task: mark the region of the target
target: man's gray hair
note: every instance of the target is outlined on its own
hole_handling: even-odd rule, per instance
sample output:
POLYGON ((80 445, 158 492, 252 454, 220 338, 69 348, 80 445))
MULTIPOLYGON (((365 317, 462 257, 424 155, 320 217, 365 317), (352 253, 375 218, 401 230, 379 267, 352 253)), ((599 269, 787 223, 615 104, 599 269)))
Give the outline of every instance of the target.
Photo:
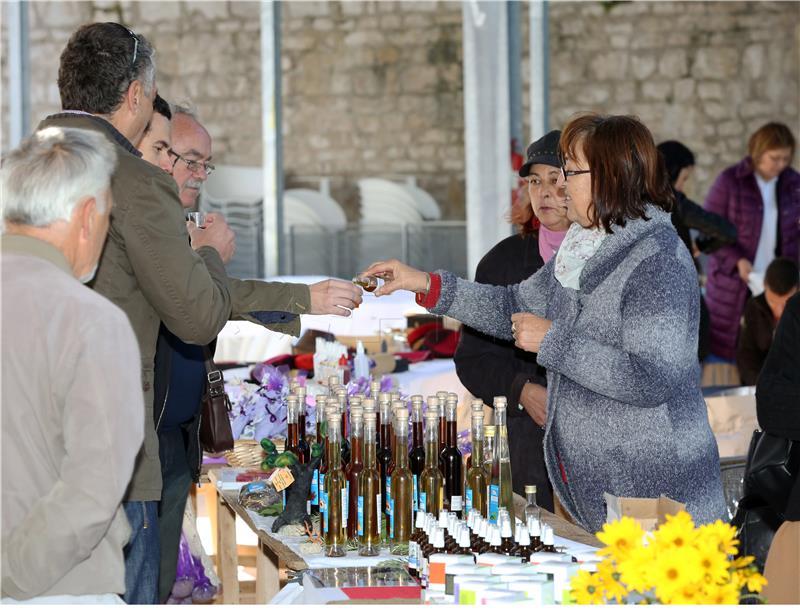
POLYGON ((24 141, 4 158, 0 178, 2 201, 0 208, 4 222, 37 227, 45 227, 58 220, 69 221, 77 204, 86 197, 95 197, 99 211, 104 212, 107 205, 104 197, 117 163, 117 155, 113 146, 100 132, 74 128, 49 127, 37 132, 24 141))
POLYGON ((184 100, 177 104, 173 104, 171 108, 173 115, 182 114, 189 117, 199 124, 202 124, 197 108, 193 103, 184 100))

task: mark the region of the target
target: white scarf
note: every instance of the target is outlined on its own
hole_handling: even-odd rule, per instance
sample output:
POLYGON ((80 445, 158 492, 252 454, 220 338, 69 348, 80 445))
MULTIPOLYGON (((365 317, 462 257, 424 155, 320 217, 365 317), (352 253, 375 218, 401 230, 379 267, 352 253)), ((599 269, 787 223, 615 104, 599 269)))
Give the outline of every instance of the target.
POLYGON ((596 252, 608 235, 603 228, 585 228, 574 222, 570 227, 556 255, 554 274, 563 287, 579 290, 581 273, 586 263, 596 252))

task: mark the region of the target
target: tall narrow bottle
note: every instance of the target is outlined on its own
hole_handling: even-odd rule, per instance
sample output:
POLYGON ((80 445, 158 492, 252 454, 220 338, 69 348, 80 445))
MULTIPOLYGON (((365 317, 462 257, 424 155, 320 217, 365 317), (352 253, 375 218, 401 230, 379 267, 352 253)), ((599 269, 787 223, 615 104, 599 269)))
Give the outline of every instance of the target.
POLYGON ((409 539, 412 531, 413 517, 412 497, 413 493, 413 476, 408 464, 408 408, 397 406, 396 411, 395 429, 394 466, 391 476, 391 498, 390 517, 392 522, 390 532, 390 553, 395 554, 407 554, 409 539))
POLYGON ((423 437, 423 424, 422 420, 423 402, 423 397, 420 395, 415 395, 411 397, 412 411, 412 442, 411 449, 409 453, 409 464, 413 477, 413 484, 412 503, 414 511, 419 510, 419 478, 425 466, 425 455, 423 437))
POLYGON ((446 408, 446 444, 440 456, 443 468, 444 486, 444 507, 451 512, 456 514, 460 519, 463 507, 463 489, 462 456, 457 443, 457 412, 458 396, 454 394, 448 397, 446 408))
POLYGON ((307 440, 306 430, 307 426, 307 417, 306 388, 302 386, 296 386, 295 393, 298 399, 298 416, 299 438, 299 448, 303 453, 307 464, 311 459, 311 455, 310 446, 307 440))
POLYGON ((299 405, 297 396, 293 395, 287 395, 287 437, 285 450, 294 454, 298 459, 298 463, 306 463, 305 453, 299 447, 299 432, 298 417, 299 405))
MULTIPOLYGON (((448 397, 448 393, 445 391, 438 391, 436 395, 439 401, 437 408, 438 414, 438 425, 439 453, 440 456, 446 445, 446 410, 448 397)), ((440 470, 444 470, 440 459, 439 462, 439 466, 440 470)))
POLYGON ((381 386, 380 379, 374 379, 370 384, 370 390, 368 398, 373 399, 377 404, 378 398, 379 393, 380 395, 381 390, 381 386))
POLYGON ((347 497, 346 478, 341 466, 341 427, 338 414, 334 412, 328 415, 328 442, 329 470, 325 477, 325 490, 322 502, 325 551, 325 555, 331 557, 341 557, 345 555, 346 545, 346 501, 347 497))
POLYGON ((495 426, 493 424, 484 426, 484 453, 483 466, 488 480, 491 476, 492 462, 494 450, 495 434, 496 433, 495 426))
POLYGON ((506 397, 494 397, 494 419, 496 434, 492 459, 492 470, 489 484, 488 511, 489 519, 493 522, 497 522, 499 508, 504 507, 510 513, 512 524, 514 520, 514 515, 511 467, 506 422, 506 410, 507 406, 506 397))
POLYGON ((363 411, 359 407, 351 409, 351 421, 350 446, 351 458, 345 469, 348 486, 348 511, 347 536, 349 540, 358 540, 358 509, 360 482, 360 476, 364 470, 363 461, 363 411))
POLYGON ((380 521, 382 517, 381 486, 380 474, 377 467, 375 443, 376 439, 376 415, 372 412, 364 415, 364 469, 361 473, 359 479, 358 512, 358 529, 359 555, 366 556, 374 556, 379 554, 381 539, 380 521))
POLYGON ((484 415, 482 402, 478 399, 476 404, 472 404, 471 425, 472 451, 470 458, 470 466, 467 471, 465 489, 466 509, 467 513, 474 508, 485 516, 486 512, 487 475, 483 464, 484 454, 483 442, 484 432, 484 415))
POLYGON ((436 413, 428 412, 425 416, 425 467, 420 476, 420 509, 437 516, 442 509, 443 489, 444 478, 438 467, 438 453, 439 449, 438 436, 438 417, 436 413))
POLYGON ((341 428, 342 463, 344 468, 350 460, 349 425, 349 419, 347 393, 346 387, 340 386, 336 392, 336 396, 340 416, 341 428))
POLYGON ((394 465, 391 444, 391 396, 382 394, 380 401, 380 443, 377 455, 377 459, 382 481, 381 490, 382 501, 384 508, 382 518, 382 537, 388 541, 389 521, 389 513, 388 509, 391 489, 391 475, 394 465))
POLYGON ((320 515, 320 523, 321 535, 323 535, 323 512, 322 505, 325 489, 325 479, 328 469, 328 448, 329 442, 328 433, 326 403, 326 396, 317 396, 316 414, 318 418, 318 432, 317 437, 321 438, 322 446, 322 455, 320 465, 315 473, 317 480, 317 492, 316 497, 312 497, 312 511, 314 507, 314 500, 316 500, 316 508, 320 515))

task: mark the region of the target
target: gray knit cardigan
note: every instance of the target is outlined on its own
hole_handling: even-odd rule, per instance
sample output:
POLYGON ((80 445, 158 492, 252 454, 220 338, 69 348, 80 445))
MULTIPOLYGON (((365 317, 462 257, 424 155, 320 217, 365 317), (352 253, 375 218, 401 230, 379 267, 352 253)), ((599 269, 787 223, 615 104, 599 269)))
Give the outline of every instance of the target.
POLYGON ((542 343, 537 360, 548 372, 547 419, 544 446, 549 477, 565 509, 588 531, 599 531, 607 516, 602 492, 631 497, 658 497, 661 493, 686 504, 696 523, 711 522, 725 513, 717 446, 708 421, 706 406, 700 390, 700 370, 697 360, 699 297, 696 272, 688 251, 675 232, 668 214, 650 205, 646 219, 629 220, 624 227, 616 226, 585 266, 580 278, 580 290, 565 288, 554 278, 554 259, 523 283, 509 287, 491 286, 465 281, 446 271, 438 271, 442 279, 440 299, 430 311, 452 317, 484 333, 506 340, 512 339, 510 316, 516 312, 530 312, 554 321, 542 343))

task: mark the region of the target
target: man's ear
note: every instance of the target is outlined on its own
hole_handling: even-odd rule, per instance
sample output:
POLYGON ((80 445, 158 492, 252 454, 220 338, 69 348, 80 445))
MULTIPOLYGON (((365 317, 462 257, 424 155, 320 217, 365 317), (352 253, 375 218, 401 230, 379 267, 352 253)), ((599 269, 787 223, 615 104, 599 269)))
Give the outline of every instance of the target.
POLYGON ((129 86, 125 94, 125 98, 124 102, 132 114, 136 114, 141 104, 144 97, 144 92, 141 81, 134 79, 129 86))
POLYGON ((97 218, 97 204, 95 196, 91 196, 85 198, 79 202, 75 209, 75 214, 80 226, 80 239, 84 241, 88 241, 96 230, 97 218))

